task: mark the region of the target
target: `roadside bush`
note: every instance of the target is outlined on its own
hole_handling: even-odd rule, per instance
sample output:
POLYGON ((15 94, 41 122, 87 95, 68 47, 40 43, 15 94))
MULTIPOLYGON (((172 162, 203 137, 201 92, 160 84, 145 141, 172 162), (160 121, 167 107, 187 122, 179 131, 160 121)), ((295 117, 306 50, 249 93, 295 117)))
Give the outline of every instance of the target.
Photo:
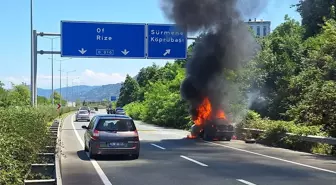
POLYGON ((128 116, 129 116, 136 120, 141 120, 141 115, 144 115, 145 114, 144 110, 145 112, 144 105, 142 103, 138 102, 133 102, 129 104, 128 104, 125 106, 124 107, 125 110, 128 116))
MULTIPOLYGON (((26 173, 29 169, 31 163, 36 159, 37 155, 46 144, 48 141, 48 122, 49 122, 58 116, 58 112, 53 106, 39 106, 38 108, 26 107, 16 107, 0 108, 0 180, 0 184, 13 185, 22 184, 26 173)), ((70 111, 70 108, 63 108, 60 113, 65 113, 70 111)))
MULTIPOLYGON (((303 141, 299 140, 299 136, 315 135, 318 136, 327 136, 327 133, 321 131, 323 126, 308 126, 305 124, 297 124, 292 121, 277 121, 265 119, 262 119, 258 113, 251 111, 249 111, 244 121, 238 125, 238 128, 253 128, 258 129, 266 131, 259 135, 255 135, 256 138, 260 143, 271 146, 284 148, 308 152, 326 154, 331 154, 332 150, 332 146, 326 144, 322 144, 303 141), (298 136, 286 136, 285 133, 292 133, 298 136)), ((251 134, 249 133, 246 135, 251 136, 251 134)))

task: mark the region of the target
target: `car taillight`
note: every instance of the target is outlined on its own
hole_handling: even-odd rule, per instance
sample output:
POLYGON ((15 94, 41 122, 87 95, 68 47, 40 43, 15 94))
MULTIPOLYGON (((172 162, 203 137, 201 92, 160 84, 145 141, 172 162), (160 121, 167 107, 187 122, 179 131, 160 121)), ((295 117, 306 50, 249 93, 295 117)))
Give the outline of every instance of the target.
POLYGON ((97 140, 99 137, 99 131, 98 130, 94 130, 93 133, 92 139, 95 140, 97 140))
POLYGON ((139 141, 139 137, 138 132, 136 129, 134 132, 136 135, 134 139, 136 140, 134 141, 139 141))

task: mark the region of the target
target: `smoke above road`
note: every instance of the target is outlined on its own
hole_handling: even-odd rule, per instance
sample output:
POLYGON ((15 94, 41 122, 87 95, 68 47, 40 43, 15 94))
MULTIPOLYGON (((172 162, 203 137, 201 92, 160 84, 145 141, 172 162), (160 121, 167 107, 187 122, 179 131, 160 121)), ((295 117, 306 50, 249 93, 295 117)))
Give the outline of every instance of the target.
POLYGON ((203 33, 203 35, 197 42, 194 48, 191 58, 188 59, 186 66, 187 75, 181 86, 181 96, 191 104, 191 113, 195 120, 199 114, 199 107, 205 99, 209 99, 214 113, 220 110, 227 110, 229 103, 234 95, 236 90, 234 84, 225 79, 224 72, 228 70, 238 70, 255 55, 258 45, 242 19, 243 16, 255 15, 266 6, 266 1, 256 0, 167 0, 162 0, 162 4, 161 8, 167 17, 183 29, 189 33, 203 33))

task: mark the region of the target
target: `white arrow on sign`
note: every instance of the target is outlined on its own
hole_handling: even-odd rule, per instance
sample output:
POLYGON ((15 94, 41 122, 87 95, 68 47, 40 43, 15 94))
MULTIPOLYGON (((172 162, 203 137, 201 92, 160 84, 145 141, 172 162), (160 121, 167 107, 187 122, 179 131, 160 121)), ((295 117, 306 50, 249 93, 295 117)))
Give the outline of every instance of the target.
POLYGON ((80 49, 82 50, 78 50, 82 55, 86 53, 88 51, 83 48, 80 49))
POLYGON ((125 49, 122 51, 121 52, 125 55, 126 55, 131 51, 128 51, 125 49))
POLYGON ((171 50, 172 49, 166 49, 165 53, 162 55, 165 56, 168 54, 170 54, 171 50))

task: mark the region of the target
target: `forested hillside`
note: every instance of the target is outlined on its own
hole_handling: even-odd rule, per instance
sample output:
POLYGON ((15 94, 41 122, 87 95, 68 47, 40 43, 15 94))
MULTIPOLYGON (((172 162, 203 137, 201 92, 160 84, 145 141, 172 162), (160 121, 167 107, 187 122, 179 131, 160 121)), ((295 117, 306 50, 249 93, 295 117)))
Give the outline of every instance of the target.
MULTIPOLYGON (((336 52, 336 33, 335 10, 331 3, 321 4, 316 4, 312 1, 304 1, 295 6, 302 16, 302 24, 286 16, 283 23, 277 26, 269 36, 262 38, 256 38, 261 47, 257 55, 242 68, 237 71, 226 73, 224 68, 225 79, 237 85, 227 110, 224 110, 231 120, 241 126, 268 130, 264 137, 268 137, 268 144, 297 149, 305 147, 300 141, 279 140, 271 134, 283 131, 316 135, 325 135, 336 137, 336 52)), ((120 97, 118 101, 118 106, 125 106, 128 114, 136 119, 140 119, 148 123, 179 128, 189 128, 192 123, 189 112, 189 104, 180 97, 180 86, 185 76, 185 66, 188 60, 177 60, 172 63, 168 63, 162 68, 155 65, 141 69, 136 80, 128 76, 120 90, 120 97)), ((310 144, 309 150, 321 153, 332 153, 331 146, 310 144)), ((196 44, 189 46, 190 56, 196 44)))

